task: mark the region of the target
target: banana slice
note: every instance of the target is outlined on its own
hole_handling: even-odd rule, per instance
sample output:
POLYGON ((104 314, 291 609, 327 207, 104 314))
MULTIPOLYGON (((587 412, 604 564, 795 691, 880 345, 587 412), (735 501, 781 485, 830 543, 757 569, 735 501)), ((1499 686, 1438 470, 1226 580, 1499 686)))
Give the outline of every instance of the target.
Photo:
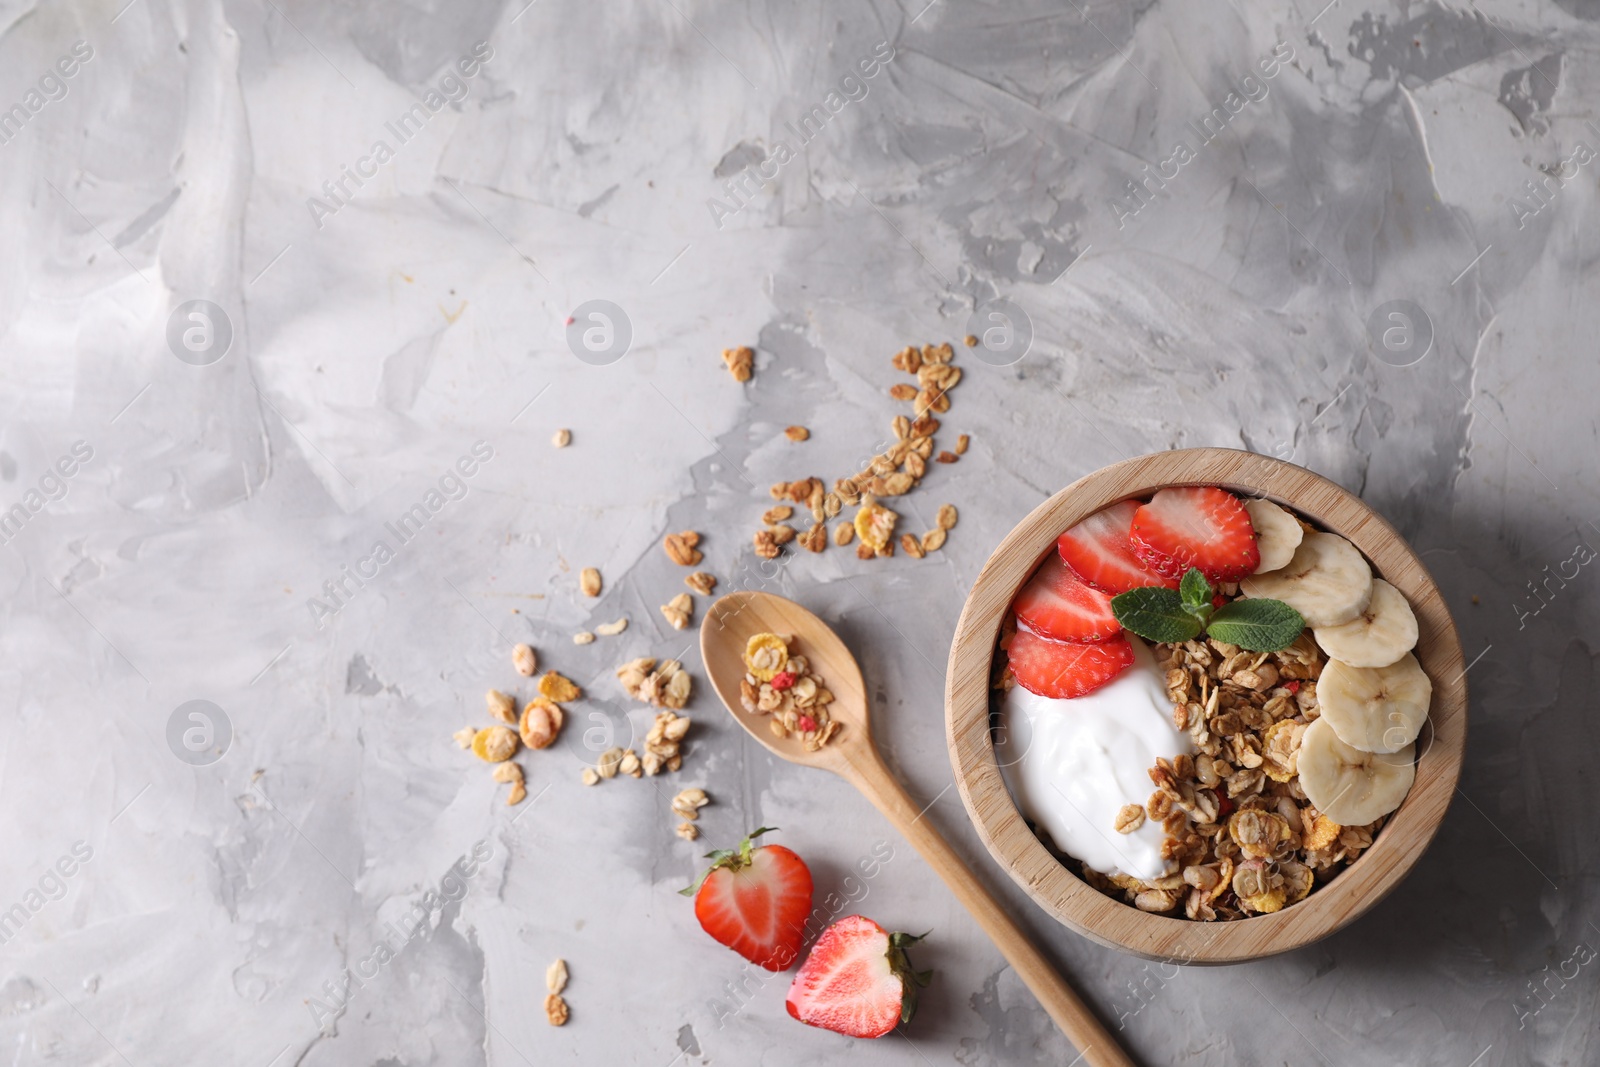
POLYGON ((1372 581, 1372 594, 1368 607, 1354 619, 1343 624, 1313 628, 1315 639, 1330 658, 1353 667, 1374 668, 1390 666, 1415 647, 1418 637, 1418 624, 1405 596, 1387 582, 1376 578, 1372 581))
POLYGON ((1392 754, 1370 753, 1353 748, 1341 741, 1325 717, 1312 722, 1305 732, 1298 753, 1298 769, 1301 785, 1308 800, 1321 812, 1337 823, 1347 826, 1363 826, 1395 810, 1404 799, 1414 779, 1414 745, 1407 745, 1392 754))
POLYGON ((1322 717, 1345 744, 1367 752, 1394 753, 1414 741, 1426 720, 1433 686, 1413 654, 1407 652, 1391 665, 1378 668, 1355 667, 1336 659, 1329 660, 1317 682, 1317 701, 1322 717))
POLYGON ((1335 626, 1355 619, 1368 607, 1372 593, 1371 569, 1354 545, 1338 535, 1318 532, 1305 534, 1289 562, 1276 572, 1250 575, 1242 580, 1241 589, 1245 596, 1278 599, 1296 609, 1311 627, 1335 626))
POLYGON ((1263 498, 1254 498, 1243 502, 1257 535, 1260 563, 1254 573, 1261 574, 1277 570, 1287 565, 1304 537, 1304 530, 1296 519, 1276 504, 1263 498))

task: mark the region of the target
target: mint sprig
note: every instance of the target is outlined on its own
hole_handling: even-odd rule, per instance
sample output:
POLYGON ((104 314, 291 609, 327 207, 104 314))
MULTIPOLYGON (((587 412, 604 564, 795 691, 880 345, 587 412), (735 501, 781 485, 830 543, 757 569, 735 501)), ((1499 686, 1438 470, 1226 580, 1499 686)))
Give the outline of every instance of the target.
POLYGON ((1218 640, 1236 645, 1251 651, 1275 651, 1286 647, 1296 640, 1305 626, 1304 618, 1288 604, 1268 598, 1235 600, 1215 610, 1208 626, 1208 634, 1218 640))
POLYGON ((1293 643, 1305 627, 1304 618, 1288 604, 1268 598, 1240 599, 1213 609, 1213 589, 1199 569, 1189 568, 1176 591, 1162 586, 1139 587, 1111 598, 1111 607, 1118 622, 1126 629, 1147 640, 1159 643, 1176 643, 1189 640, 1205 632, 1217 640, 1258 652, 1277 651, 1293 643))
POLYGON ((1111 604, 1114 615, 1123 627, 1148 640, 1160 643, 1175 643, 1192 639, 1200 633, 1204 622, 1186 609, 1179 592, 1163 587, 1154 586, 1137 588, 1113 597, 1111 604))

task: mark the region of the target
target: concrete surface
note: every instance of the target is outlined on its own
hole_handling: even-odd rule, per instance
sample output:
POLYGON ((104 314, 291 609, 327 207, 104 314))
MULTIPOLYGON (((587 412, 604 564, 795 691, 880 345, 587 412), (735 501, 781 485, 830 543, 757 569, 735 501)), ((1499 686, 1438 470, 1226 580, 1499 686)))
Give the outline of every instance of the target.
POLYGON ((1595 779, 1597 432, 1596 114, 1600 45, 1594 0, 1534 4, 998 3, 354 3, 113 0, 1 4, 0 156, 0 509, 13 511, 0 554, 0 915, 0 1062, 241 1067, 586 1063, 1072 1063, 1074 1052, 918 858, 843 783, 770 761, 710 699, 692 643, 656 610, 683 585, 657 544, 665 531, 696 528, 721 589, 761 586, 796 596, 837 624, 859 653, 892 765, 1145 1064, 1570 1065, 1600 1063, 1595 779), (1294 459, 1359 492, 1410 537, 1446 590, 1473 667, 1468 768, 1440 836, 1409 881, 1362 922, 1315 948, 1249 967, 1177 971, 1104 951, 1056 927, 992 866, 952 790, 940 709, 944 656, 965 589, 1002 533, 1049 492, 1118 457, 1189 445, 1233 445, 1294 459), (705 850, 764 823, 813 862, 820 904, 932 935, 916 962, 940 972, 912 1026, 871 1045, 800 1027, 783 1012, 786 979, 760 979, 700 932, 680 896, 705 850), (967 352, 940 446, 965 431, 973 448, 902 502, 916 529, 951 501, 963 518, 935 557, 863 563, 837 549, 762 566, 749 545, 771 481, 852 471, 888 436, 896 348, 961 338, 974 316, 992 345, 967 352), (531 798, 517 809, 450 734, 485 720, 482 691, 515 686, 507 649, 522 639, 588 689, 555 749, 525 755, 531 798), (625 657, 683 653, 699 684, 684 770, 669 778, 581 786, 580 767, 649 725, 610 675, 625 657), (713 794, 695 845, 673 837, 670 794, 693 783, 713 794), (541 1012, 546 965, 569 960, 571 1023, 554 1030, 541 1012), (736 343, 758 347, 755 379, 740 387, 717 356, 736 343), (628 631, 578 648, 570 634, 624 614, 628 631), (576 569, 604 572, 600 601, 578 595, 576 569), (420 503, 421 529, 389 529, 420 503))

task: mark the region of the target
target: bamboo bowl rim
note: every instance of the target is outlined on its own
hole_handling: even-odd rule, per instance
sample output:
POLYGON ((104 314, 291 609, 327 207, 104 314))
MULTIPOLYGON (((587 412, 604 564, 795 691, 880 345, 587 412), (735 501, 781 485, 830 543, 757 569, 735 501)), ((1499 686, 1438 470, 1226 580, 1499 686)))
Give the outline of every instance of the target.
POLYGON ((1077 480, 1035 508, 1001 541, 977 576, 959 618, 947 667, 946 728, 956 785, 978 833, 997 862, 1050 916, 1095 942, 1150 959, 1200 963, 1233 963, 1262 958, 1306 946, 1348 925, 1382 900, 1409 872, 1436 834, 1458 782, 1464 753, 1467 705, 1464 659, 1455 624, 1431 575, 1404 539, 1366 503, 1333 482, 1299 466, 1239 449, 1201 448, 1156 453, 1113 464, 1077 480), (1365 853, 1302 901, 1273 914, 1206 923, 1142 912, 1095 890, 1054 857, 1027 826, 1002 776, 991 737, 990 671, 1001 624, 1013 596, 1065 529, 1110 504, 1172 485, 1212 485, 1286 505, 1305 518, 1354 542, 1383 578, 1405 594, 1418 620, 1419 638, 1414 653, 1435 686, 1412 789, 1365 853))

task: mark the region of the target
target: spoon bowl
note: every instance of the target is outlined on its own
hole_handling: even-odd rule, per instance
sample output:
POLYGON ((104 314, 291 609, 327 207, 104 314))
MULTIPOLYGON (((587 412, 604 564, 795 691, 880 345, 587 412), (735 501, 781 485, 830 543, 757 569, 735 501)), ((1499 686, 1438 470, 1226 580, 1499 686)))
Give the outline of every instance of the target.
POLYGON ((982 927, 1065 1034, 1082 1050, 1078 1061, 1093 1067, 1135 1067, 1130 1059, 1009 914, 986 889, 894 777, 872 741, 866 692, 860 669, 846 645, 823 620, 792 600, 759 591, 737 591, 719 598, 706 613, 700 631, 701 656, 712 685, 734 718, 766 749, 791 762, 833 771, 852 783, 896 826, 982 927), (836 698, 827 709, 840 728, 827 745, 809 751, 798 737, 777 738, 769 728, 770 716, 744 711, 740 686, 748 672, 743 657, 749 638, 759 633, 787 634, 836 698))
POLYGON ((707 612, 700 630, 701 655, 712 685, 734 718, 760 743, 775 754, 792 762, 819 767, 847 776, 847 768, 862 749, 873 750, 864 680, 856 661, 846 645, 824 621, 794 601, 768 593, 747 590, 729 593, 718 599, 707 612), (776 737, 767 725, 771 716, 744 711, 739 687, 747 672, 743 657, 749 637, 762 632, 793 636, 815 672, 836 698, 828 707, 830 717, 841 725, 828 745, 808 752, 799 736, 776 737))

